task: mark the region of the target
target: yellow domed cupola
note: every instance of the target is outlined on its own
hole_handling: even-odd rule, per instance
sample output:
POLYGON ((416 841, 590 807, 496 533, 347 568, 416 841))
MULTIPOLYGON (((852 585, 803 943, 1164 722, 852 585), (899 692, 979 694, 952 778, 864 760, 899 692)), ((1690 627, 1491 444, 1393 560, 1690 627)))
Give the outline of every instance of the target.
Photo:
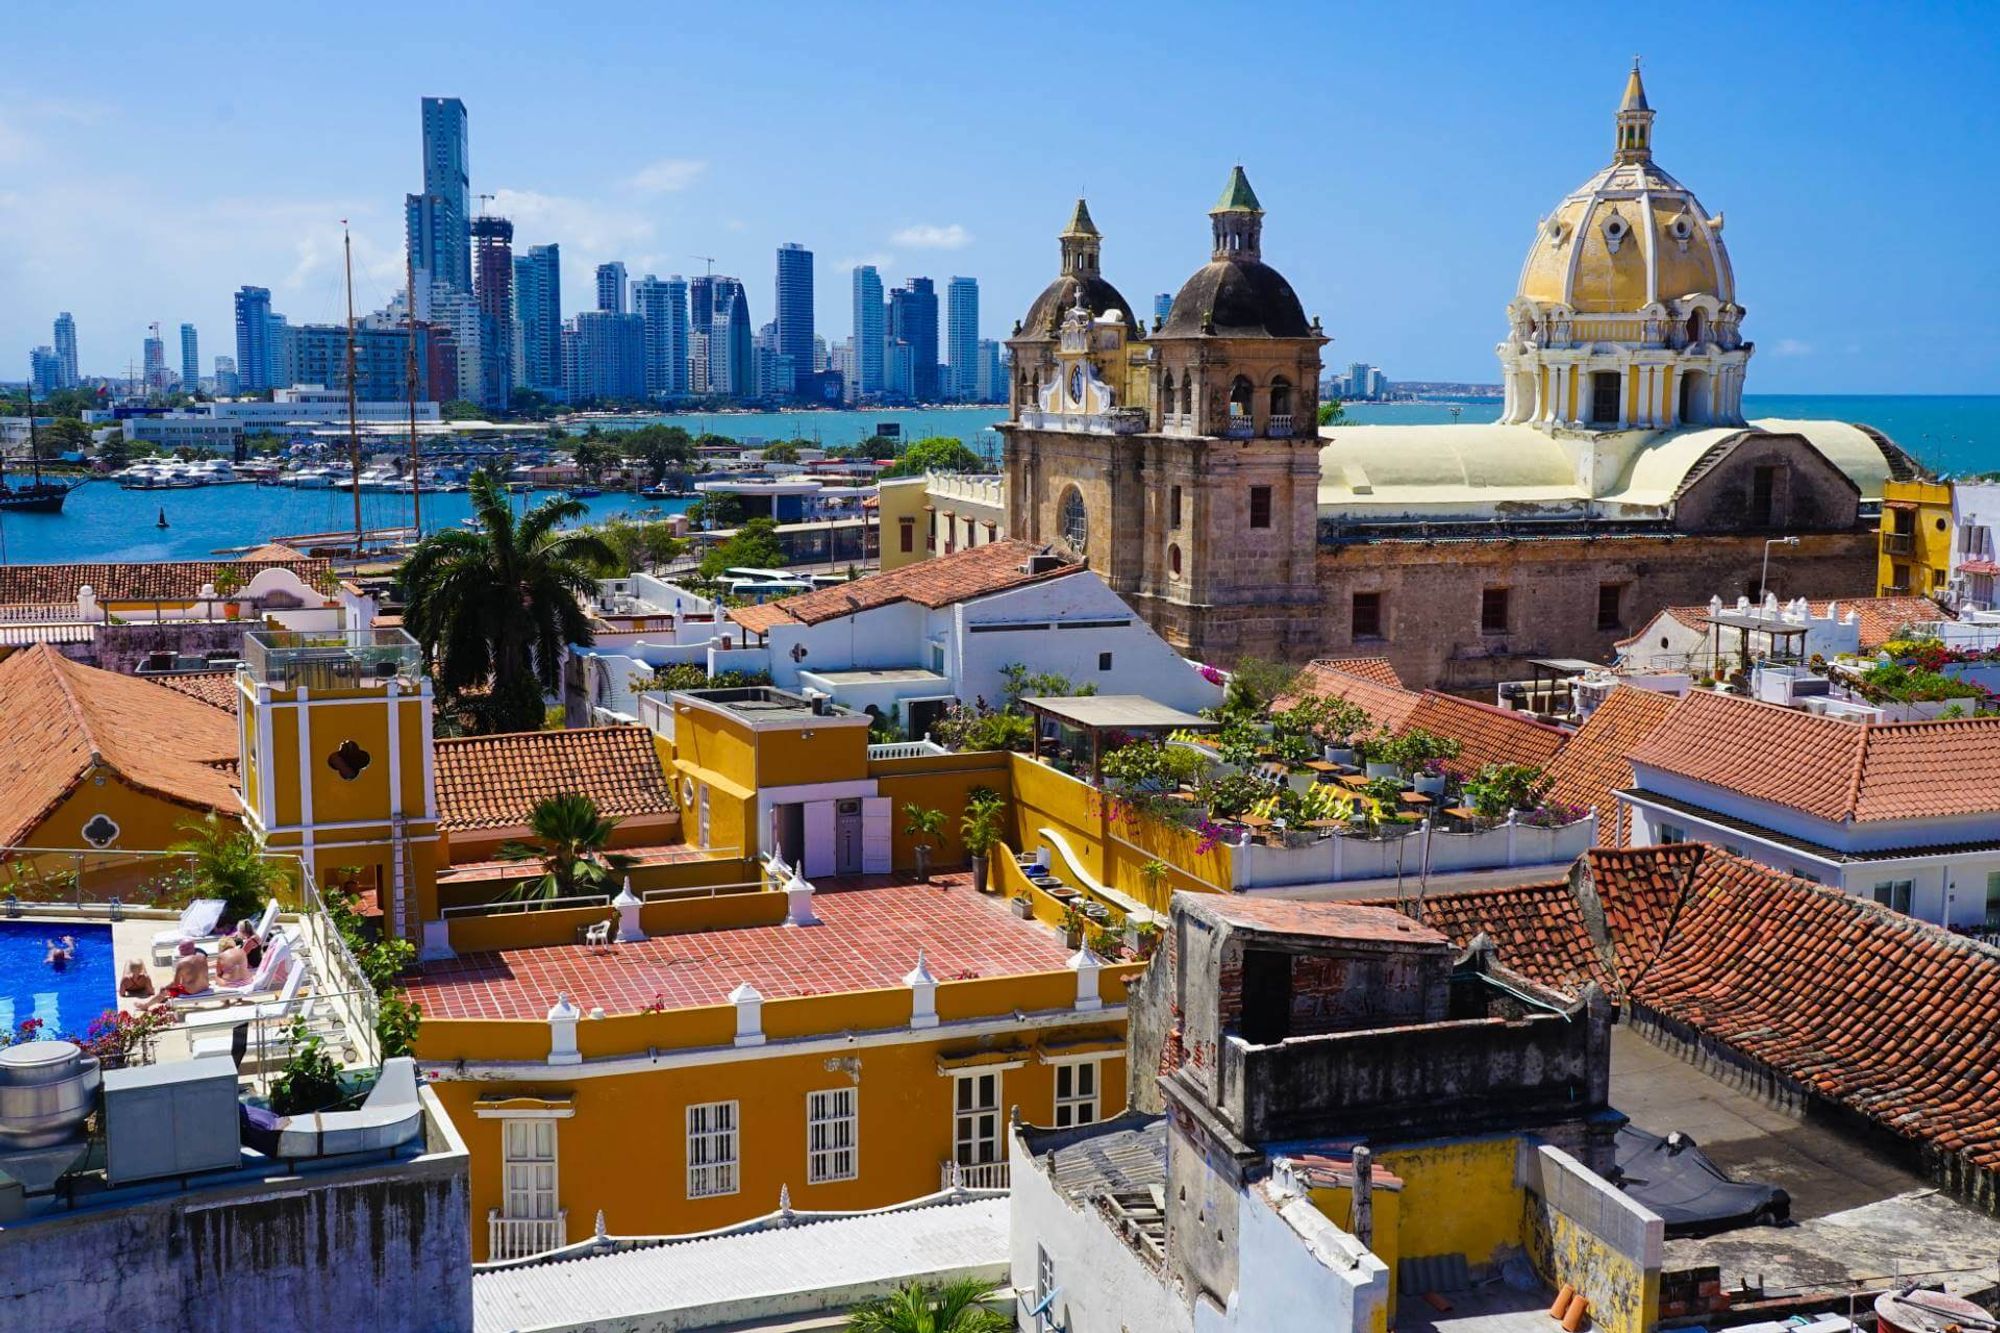
POLYGON ((1723 217, 1706 211, 1692 192, 1653 162, 1651 109, 1636 58, 1615 116, 1614 160, 1562 200, 1537 228, 1509 314, 1512 336, 1499 349, 1508 388, 1505 420, 1593 430, 1662 429, 1681 424, 1740 424, 1741 378, 1752 346, 1742 340, 1733 273, 1722 237, 1723 217))

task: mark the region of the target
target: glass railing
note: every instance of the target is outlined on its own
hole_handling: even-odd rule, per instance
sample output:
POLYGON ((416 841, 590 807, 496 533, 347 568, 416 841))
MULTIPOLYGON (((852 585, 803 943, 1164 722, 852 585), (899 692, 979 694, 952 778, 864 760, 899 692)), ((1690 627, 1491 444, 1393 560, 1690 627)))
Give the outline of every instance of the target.
POLYGON ((422 674, 422 652, 416 641, 400 627, 344 631, 254 631, 245 636, 242 661, 252 680, 279 688, 348 689, 381 684, 393 679, 413 684, 422 674))

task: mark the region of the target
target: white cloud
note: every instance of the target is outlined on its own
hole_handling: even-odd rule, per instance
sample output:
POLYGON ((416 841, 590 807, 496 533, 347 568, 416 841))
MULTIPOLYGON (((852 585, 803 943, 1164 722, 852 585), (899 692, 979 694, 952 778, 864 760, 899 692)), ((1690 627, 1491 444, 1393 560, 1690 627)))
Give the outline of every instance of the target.
POLYGON ((583 255, 612 258, 654 238, 654 224, 646 217, 630 210, 602 205, 590 200, 521 190, 500 189, 491 205, 491 212, 514 221, 517 252, 531 245, 556 242, 583 255))
POLYGON ((1814 350, 1810 343, 1796 339, 1786 338, 1778 341, 1773 348, 1773 354, 1778 356, 1793 357, 1810 355, 1814 350))
POLYGON ((675 192, 688 188, 706 172, 708 163, 701 160, 681 158, 663 158, 643 167, 624 182, 627 187, 640 193, 655 194, 675 192))
POLYGON ((894 233, 890 238, 892 243, 906 248, 949 250, 962 249, 971 242, 972 236, 962 225, 954 223, 943 226, 924 224, 906 227, 894 233))
POLYGON ((836 271, 850 271, 856 267, 872 265, 880 271, 886 272, 895 266, 897 256, 888 252, 875 252, 840 258, 835 264, 836 271))

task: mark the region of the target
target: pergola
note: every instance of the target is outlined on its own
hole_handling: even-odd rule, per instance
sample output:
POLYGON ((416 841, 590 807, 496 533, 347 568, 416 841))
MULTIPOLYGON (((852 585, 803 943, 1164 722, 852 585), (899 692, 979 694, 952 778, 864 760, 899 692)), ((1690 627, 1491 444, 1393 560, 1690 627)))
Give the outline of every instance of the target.
POLYGON ((1711 670, 1720 674, 1720 627, 1734 628, 1739 632, 1738 655, 1741 669, 1747 672, 1753 659, 1751 635, 1758 634, 1766 635, 1766 652, 1757 656, 1784 662, 1802 660, 1803 642, 1808 632, 1807 626, 1755 611, 1721 611, 1701 619, 1708 628, 1711 644, 1711 670))
POLYGON ((1159 703, 1142 695, 1091 695, 1023 698, 1020 705, 1035 719, 1033 755, 1038 759, 1042 757, 1044 736, 1051 723, 1058 737, 1065 731, 1078 736, 1077 744, 1063 748, 1080 749, 1088 745, 1092 782, 1100 778, 1105 736, 1123 734, 1150 736, 1181 730, 1207 730, 1217 728, 1218 722, 1159 703))

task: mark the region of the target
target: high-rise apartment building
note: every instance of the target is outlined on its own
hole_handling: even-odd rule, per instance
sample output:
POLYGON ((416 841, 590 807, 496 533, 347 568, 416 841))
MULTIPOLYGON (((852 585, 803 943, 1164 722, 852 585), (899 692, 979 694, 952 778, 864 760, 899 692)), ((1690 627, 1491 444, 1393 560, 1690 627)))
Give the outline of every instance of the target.
POLYGON ((59 312, 54 322, 54 341, 53 350, 58 362, 61 382, 59 386, 65 388, 76 387, 81 381, 77 350, 75 321, 69 311, 59 312))
POLYGON ((44 398, 62 386, 60 382, 62 372, 60 358, 55 349, 47 345, 31 348, 29 381, 35 394, 44 398))
POLYGON ((165 345, 163 339, 156 334, 145 338, 143 346, 143 382, 148 390, 160 390, 167 387, 167 371, 165 357, 165 345))
POLYGON ((892 339, 885 345, 884 360, 884 395, 895 400, 908 400, 915 397, 914 362, 913 349, 909 343, 892 339))
POLYGON ((514 296, 513 225, 507 218, 483 215, 473 220, 470 228, 474 252, 475 295, 480 315, 481 345, 481 368, 476 401, 488 409, 504 409, 509 403, 515 379, 513 361, 516 342, 514 296))
POLYGON ((234 296, 236 358, 241 390, 249 392, 263 392, 273 388, 270 294, 268 289, 244 285, 234 296))
POLYGON ((648 397, 677 397, 688 393, 689 328, 688 283, 678 274, 662 280, 650 274, 632 283, 631 291, 634 313, 642 320, 645 362, 645 390, 648 397))
POLYGON ((715 274, 710 280, 712 309, 708 350, 708 392, 738 398, 748 398, 756 393, 753 335, 745 289, 739 279, 715 274))
POLYGON ((973 401, 978 395, 979 298, 977 281, 969 277, 954 276, 949 282, 947 292, 946 351, 950 366, 949 396, 958 401, 973 401))
POLYGON ((1002 345, 996 340, 980 339, 977 344, 977 369, 972 400, 983 403, 1003 403, 1009 401, 1009 387, 1006 370, 1002 357, 1002 345))
POLYGON ((241 390, 235 357, 218 354, 214 359, 214 391, 217 397, 233 396, 241 390))
POLYGON ((182 391, 189 394, 197 392, 200 386, 198 343, 196 327, 190 323, 184 323, 179 326, 182 373, 182 391))
POLYGON ((290 325, 283 314, 272 312, 267 319, 267 343, 269 350, 271 388, 291 387, 299 383, 298 367, 297 329, 290 325))
POLYGON ((1174 298, 1174 293, 1157 293, 1154 299, 1154 314, 1156 326, 1163 324, 1171 312, 1174 298))
MULTIPOLYGON (((356 398, 369 401, 400 401, 406 398, 410 332, 406 328, 387 325, 379 327, 358 326, 354 331, 354 373, 356 398)), ((304 324, 289 329, 296 360, 297 382, 346 391, 347 381, 348 328, 343 324, 304 324)), ((420 373, 430 360, 430 329, 423 324, 416 327, 416 355, 420 373)))
POLYGON ((777 385, 777 392, 786 395, 795 394, 814 371, 814 272, 812 252, 798 243, 786 243, 777 249, 775 293, 777 337, 776 350, 779 355, 790 359, 795 381, 789 386, 777 385))
POLYGON ((627 295, 627 271, 622 261, 612 261, 598 265, 595 272, 596 298, 596 311, 617 314, 628 314, 627 295))
POLYGON ((406 233, 411 265, 420 274, 420 284, 443 283, 468 293, 472 288, 470 264, 470 207, 466 110, 459 98, 422 98, 423 192, 406 196, 406 233))
POLYGON ((852 276, 853 330, 853 366, 850 381, 850 397, 858 401, 881 396, 885 389, 884 348, 886 334, 883 286, 878 271, 870 264, 854 268, 852 276))
POLYGON ((646 396, 645 328, 641 315, 598 309, 577 314, 572 333, 568 333, 571 354, 568 359, 566 387, 571 400, 634 400, 646 396))
POLYGON ((559 244, 534 246, 515 259, 515 316, 520 329, 522 370, 520 378, 527 388, 557 398, 563 393, 562 354, 562 331, 559 244))
POLYGON ((938 301, 933 281, 926 277, 916 277, 891 293, 889 316, 889 336, 891 340, 909 344, 912 365, 910 396, 919 402, 934 402, 940 399, 938 354, 939 342, 938 301))

